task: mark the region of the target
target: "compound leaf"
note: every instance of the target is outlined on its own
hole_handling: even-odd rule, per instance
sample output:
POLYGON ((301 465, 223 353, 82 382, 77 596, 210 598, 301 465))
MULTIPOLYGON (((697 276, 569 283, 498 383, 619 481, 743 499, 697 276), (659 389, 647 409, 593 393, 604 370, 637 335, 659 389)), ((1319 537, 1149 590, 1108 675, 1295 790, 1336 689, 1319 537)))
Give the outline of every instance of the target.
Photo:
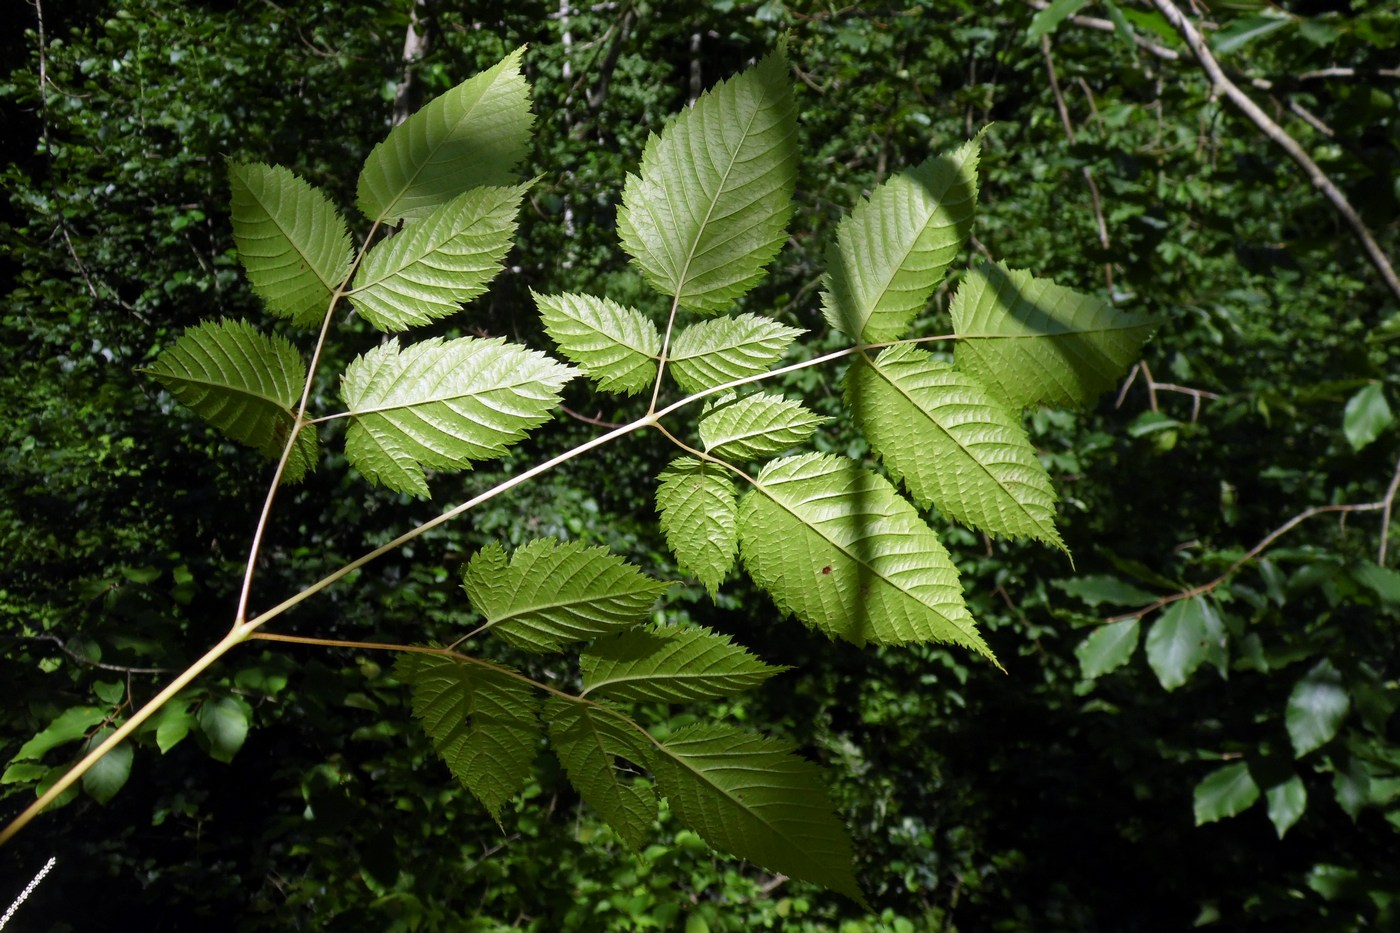
POLYGON ((229 164, 233 234, 240 258, 254 291, 274 314, 289 318, 298 326, 317 326, 327 311, 331 296, 348 274, 354 253, 345 221, 330 199, 286 168, 261 164, 229 164))
POLYGON ((751 577, 772 596, 778 607, 828 635, 859 643, 895 644, 930 641, 954 642, 996 660, 965 608, 957 571, 942 544, 909 502, 899 496, 887 480, 843 458, 822 454, 807 454, 774 461, 764 468, 741 502, 738 521, 741 556, 751 577))
POLYGON ((546 331, 567 358, 577 364, 587 377, 595 381, 600 389, 632 395, 649 388, 654 382, 661 345, 661 337, 655 325, 637 310, 620 305, 608 299, 582 294, 541 295, 532 291, 546 331))
POLYGON ((599 813, 628 847, 635 851, 640 848, 657 815, 656 793, 626 777, 618 763, 620 759, 644 766, 649 760, 649 745, 632 725, 618 714, 599 706, 551 697, 545 708, 550 740, 570 781, 585 801, 599 813))
POLYGON ((487 627, 514 645, 531 652, 551 652, 567 644, 618 631, 642 622, 656 600, 671 584, 648 577, 640 569, 601 547, 546 538, 534 540, 516 550, 508 560, 500 544, 487 544, 470 560, 464 575, 464 586, 474 607, 487 619, 487 627))
POLYGON ((820 884, 864 904, 864 898, 852 871, 852 847, 841 821, 836 817, 817 768, 797 755, 789 744, 725 726, 700 724, 678 731, 653 754, 652 769, 674 815, 714 847, 746 859, 767 870, 820 884))
POLYGON ((885 349, 873 361, 863 355, 847 370, 846 397, 860 427, 895 479, 901 479, 920 506, 934 505, 954 519, 992 535, 1028 536, 1062 549, 1066 548, 1054 524, 1056 496, 1047 475, 1018 420, 974 378, 908 344, 885 349))
POLYGON ((822 312, 831 326, 865 343, 899 339, 928 300, 971 231, 977 195, 977 172, 981 135, 952 151, 931 157, 917 167, 894 176, 880 185, 839 224, 836 241, 828 250, 822 312))
POLYGON ((508 184, 528 145, 533 118, 530 109, 530 89, 519 70, 523 47, 511 52, 498 64, 437 97, 395 128, 371 151, 358 179, 357 206, 371 221, 394 224, 402 220, 416 220, 475 186, 508 184))
POLYGON ((346 456, 363 475, 394 490, 427 497, 429 493, 423 467, 449 472, 469 468, 470 461, 494 459, 544 420, 559 398, 559 389, 573 376, 573 370, 541 353, 497 339, 467 338, 448 340, 434 338, 400 349, 396 337, 353 360, 342 378, 341 392, 352 420, 346 436, 346 456))
POLYGON ((775 394, 758 393, 718 404, 706 413, 699 423, 699 432, 706 451, 722 458, 740 460, 757 459, 773 455, 805 442, 817 428, 828 420, 812 412, 800 403, 775 394))
POLYGON ((699 627, 650 627, 629 631, 591 645, 580 658, 584 687, 581 697, 593 693, 619 700, 678 703, 727 697, 749 690, 788 668, 773 666, 760 661, 744 648, 733 644, 730 638, 699 627))
POLYGON ((677 332, 669 351, 670 371, 677 384, 686 392, 701 392, 733 380, 764 373, 781 357, 793 340, 804 331, 746 313, 693 324, 677 332))
POLYGON ((395 666, 395 676, 412 687, 412 710, 454 776, 483 804, 498 823, 501 806, 521 791, 530 773, 541 732, 539 702, 530 687, 500 670, 460 663, 448 657, 405 652, 395 666))
POLYGON ((1125 372, 1156 325, 1145 316, 1120 312, 1103 301, 1034 277, 1028 272, 985 263, 970 270, 949 307, 958 340, 955 357, 958 368, 975 376, 1015 408, 1042 402, 1053 405, 1084 405, 1094 400, 1125 372))
POLYGON ((713 596, 733 565, 738 550, 737 521, 738 504, 733 480, 728 472, 718 465, 687 457, 674 460, 661 475, 656 497, 662 530, 681 570, 698 578, 713 596))
POLYGON ((357 270, 350 297, 363 317, 381 331, 394 331, 431 322, 457 312, 463 304, 484 292, 488 283, 501 271, 503 259, 510 246, 520 202, 528 185, 509 187, 476 187, 436 208, 403 231, 374 245, 357 270))
POLYGON ((652 286, 689 309, 705 312, 722 311, 755 284, 783 242, 791 213, 797 166, 796 121, 786 58, 780 51, 741 74, 718 84, 672 121, 659 136, 652 134, 644 150, 638 175, 628 174, 617 224, 622 244, 652 286))
MULTIPOLYGON (((272 460, 279 459, 295 421, 295 413, 306 378, 305 363, 292 345, 282 337, 262 334, 247 322, 224 320, 193 326, 159 356, 147 372, 170 391, 173 396, 228 437, 253 448, 272 460)), ((317 447, 316 429, 309 425, 302 428, 283 472, 287 482, 298 482, 315 463, 317 447)))

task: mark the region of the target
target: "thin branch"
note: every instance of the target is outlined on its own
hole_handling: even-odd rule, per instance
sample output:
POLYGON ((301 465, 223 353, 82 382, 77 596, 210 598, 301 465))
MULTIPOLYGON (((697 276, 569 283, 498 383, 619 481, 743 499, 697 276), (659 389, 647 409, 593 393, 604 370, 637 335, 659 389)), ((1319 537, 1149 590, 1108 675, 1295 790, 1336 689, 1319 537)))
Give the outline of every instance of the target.
POLYGON ((1345 196, 1295 140, 1275 122, 1224 73, 1200 34, 1172 0, 1152 0, 1153 4, 1182 36, 1206 73, 1215 89, 1224 93, 1261 131, 1278 145, 1304 172, 1314 186, 1324 194, 1361 243, 1368 258, 1394 296, 1400 300, 1400 282, 1389 260, 1362 219, 1345 196))
POLYGON ((53 634, 42 634, 44 635, 25 636, 23 640, 50 642, 56 645, 61 652, 75 662, 98 669, 127 674, 166 674, 175 672, 172 668, 157 667, 145 668, 116 665, 90 659, 71 650, 63 640, 53 634))
POLYGON ((1379 566, 1385 566, 1387 554, 1387 548, 1394 501, 1400 486, 1400 461, 1398 461, 1393 475, 1383 499, 1382 522, 1377 560, 1379 566))

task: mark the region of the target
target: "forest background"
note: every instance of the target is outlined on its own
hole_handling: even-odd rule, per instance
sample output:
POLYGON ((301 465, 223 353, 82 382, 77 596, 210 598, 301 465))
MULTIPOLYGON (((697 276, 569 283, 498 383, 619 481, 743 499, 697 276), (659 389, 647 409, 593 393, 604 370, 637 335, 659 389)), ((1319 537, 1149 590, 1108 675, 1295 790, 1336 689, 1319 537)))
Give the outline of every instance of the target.
MULTIPOLYGON (((732 577, 713 602, 698 585, 679 590, 664 612, 733 633, 788 673, 714 713, 783 735, 825 768, 874 910, 721 856, 662 814, 654 844, 631 854, 571 792, 550 756, 499 826, 449 775, 413 722, 384 655, 349 649, 240 650, 205 679, 161 740, 152 732, 110 774, 0 850, 0 901, 9 902, 52 856, 56 865, 15 916, 20 929, 667 930, 958 930, 1392 929, 1400 925, 1399 575, 1386 560, 1400 440, 1394 421, 1400 305, 1339 210, 1208 78, 1157 6, 1101 2, 871 4, 311 2, 76 0, 25 7, 27 28, 4 34, 0 385, 0 634, 6 699, 0 721, 6 819, 105 722, 151 694, 223 632, 268 467, 178 408, 138 369, 197 320, 257 313, 231 245, 226 160, 282 163, 348 202, 360 162, 395 116, 525 45, 537 127, 524 175, 538 175, 505 276, 435 333, 505 335, 544 347, 528 290, 639 292, 613 230, 623 179, 666 116, 787 38, 802 120, 798 215, 757 300, 781 321, 822 334, 817 290, 832 223, 874 184, 989 125, 972 248, 1162 321, 1133 376, 1090 411, 1032 410, 1026 425, 1061 494, 1060 525, 1073 557, 946 527, 971 607, 1007 672, 944 647, 854 650, 784 623, 754 586, 732 577)), ((1389 2, 1242 2, 1187 8, 1227 77, 1284 129, 1348 200, 1387 257, 1400 242, 1400 14, 1389 2)), ((370 566, 289 616, 288 631, 365 642, 430 638, 452 627, 463 560, 484 542, 551 535, 611 546, 669 567, 649 491, 663 457, 629 446, 568 466, 370 566)), ((442 509, 365 485, 333 461, 285 500, 259 581, 290 592, 442 509)), ((815 407, 834 406, 840 384, 804 370, 787 385, 815 407)), ((531 455, 581 442, 598 428, 567 418, 531 455)), ((612 421, 610 406, 580 391, 565 400, 577 414, 612 421)), ((485 469, 436 489, 441 504, 492 478, 485 469)), ((859 456, 857 439, 832 433, 822 443, 859 456)))

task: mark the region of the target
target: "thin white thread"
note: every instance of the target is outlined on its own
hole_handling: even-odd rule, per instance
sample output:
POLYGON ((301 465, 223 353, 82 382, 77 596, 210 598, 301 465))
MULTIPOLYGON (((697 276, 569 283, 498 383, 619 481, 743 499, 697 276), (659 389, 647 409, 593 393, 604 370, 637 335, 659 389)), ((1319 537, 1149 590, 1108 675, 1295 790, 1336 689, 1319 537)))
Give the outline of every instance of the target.
POLYGON ((56 863, 56 857, 50 857, 45 865, 23 890, 0 919, 0 929, 4 928, 21 905, 44 878, 56 863))

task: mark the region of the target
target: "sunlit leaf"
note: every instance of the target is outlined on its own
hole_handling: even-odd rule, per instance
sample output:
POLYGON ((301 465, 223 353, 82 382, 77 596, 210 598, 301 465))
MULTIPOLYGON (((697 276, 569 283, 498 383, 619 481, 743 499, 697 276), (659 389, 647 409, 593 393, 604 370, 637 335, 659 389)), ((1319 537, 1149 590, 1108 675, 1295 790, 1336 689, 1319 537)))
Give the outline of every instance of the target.
POLYGON ((792 340, 804 332, 752 314, 741 314, 693 324, 677 332, 669 350, 670 372, 678 385, 687 392, 700 392, 734 380, 766 372, 781 358, 792 340))
POLYGON ((741 461, 772 456, 805 442, 817 428, 828 420, 815 414, 799 402, 769 393, 756 393, 744 397, 723 401, 706 412, 699 424, 699 432, 706 451, 724 459, 741 461))
POLYGON ((699 627, 651 627, 626 632, 592 644, 580 657, 585 696, 592 693, 612 699, 679 703, 728 697, 749 690, 786 669, 759 661, 745 648, 733 644, 730 638, 699 627))
POLYGON ((655 325, 638 311, 603 298, 580 294, 543 295, 532 292, 546 330, 565 356, 574 363, 603 390, 635 394, 651 387, 655 379, 662 338, 655 325))
POLYGON ((738 547, 737 518, 738 505, 733 477, 720 466, 687 457, 675 460, 661 475, 656 497, 662 531, 681 569, 697 578, 713 595, 734 564, 738 547))

